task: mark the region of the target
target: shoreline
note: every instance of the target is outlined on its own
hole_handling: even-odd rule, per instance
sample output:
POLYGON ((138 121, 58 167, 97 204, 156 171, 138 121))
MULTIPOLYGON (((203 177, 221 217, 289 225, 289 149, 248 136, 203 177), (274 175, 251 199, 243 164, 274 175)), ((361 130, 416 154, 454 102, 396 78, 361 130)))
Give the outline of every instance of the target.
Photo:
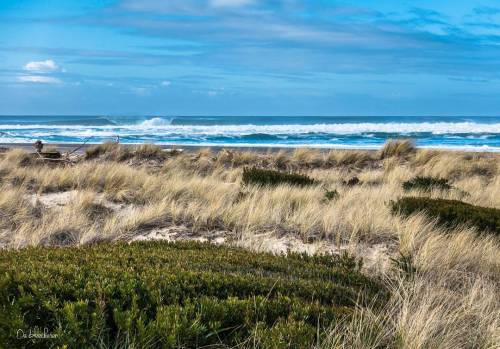
MULTIPOLYGON (((260 145, 252 145, 248 144, 233 145, 223 144, 219 145, 213 144, 202 145, 184 144, 168 144, 146 143, 119 143, 124 146, 131 147, 143 144, 153 144, 164 149, 181 149, 188 152, 192 152, 207 148, 212 150, 218 152, 224 149, 254 152, 261 153, 285 151, 290 152, 301 148, 312 149, 325 152, 333 150, 352 151, 365 151, 372 152, 377 151, 384 145, 376 146, 330 146, 298 144, 299 145, 268 145, 264 144, 260 145)), ((431 150, 471 153, 500 153, 500 147, 477 147, 463 146, 465 147, 416 146, 417 149, 427 149, 431 150)), ((59 151, 64 152, 72 151, 77 148, 80 148, 74 153, 83 153, 85 149, 103 143, 102 141, 95 143, 43 143, 48 147, 56 147, 59 151)), ((34 150, 33 143, 0 143, 0 148, 34 150)))

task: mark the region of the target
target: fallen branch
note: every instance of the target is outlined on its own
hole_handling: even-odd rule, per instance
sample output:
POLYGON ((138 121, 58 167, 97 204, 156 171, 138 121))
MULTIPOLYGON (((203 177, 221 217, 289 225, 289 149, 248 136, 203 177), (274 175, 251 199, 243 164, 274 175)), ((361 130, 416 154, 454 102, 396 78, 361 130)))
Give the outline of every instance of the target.
POLYGON ((41 157, 36 159, 36 160, 41 161, 45 161, 62 162, 73 163, 73 161, 69 159, 62 158, 58 159, 50 158, 41 157))
POLYGON ((70 152, 67 152, 65 155, 65 157, 69 157, 69 156, 85 146, 87 142, 92 138, 90 137, 88 137, 83 143, 74 149, 70 152))

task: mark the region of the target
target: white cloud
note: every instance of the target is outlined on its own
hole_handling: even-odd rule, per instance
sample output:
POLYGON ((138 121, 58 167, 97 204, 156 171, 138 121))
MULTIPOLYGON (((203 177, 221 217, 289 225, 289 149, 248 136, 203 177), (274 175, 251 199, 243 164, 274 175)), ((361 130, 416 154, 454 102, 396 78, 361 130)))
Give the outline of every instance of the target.
POLYGON ((252 4, 255 0, 211 0, 210 3, 212 7, 239 7, 248 5, 252 4))
POLYGON ((167 87, 171 85, 171 82, 169 81, 162 81, 161 84, 162 86, 166 86, 167 87))
POLYGON ((27 63, 24 67, 25 70, 30 71, 43 73, 50 72, 58 71, 59 67, 53 60, 49 59, 48 60, 42 61, 34 61, 27 63))
POLYGON ((63 82, 59 79, 54 77, 46 76, 42 76, 33 75, 29 76, 20 76, 19 75, 18 80, 22 82, 40 83, 51 84, 56 84, 61 83, 63 82))

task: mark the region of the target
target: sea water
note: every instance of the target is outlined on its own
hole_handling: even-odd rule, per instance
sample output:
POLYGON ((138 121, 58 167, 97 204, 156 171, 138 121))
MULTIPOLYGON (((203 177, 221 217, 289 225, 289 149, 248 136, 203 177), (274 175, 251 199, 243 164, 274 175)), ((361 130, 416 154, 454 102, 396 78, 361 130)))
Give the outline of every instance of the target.
POLYGON ((412 138, 419 147, 445 148, 484 151, 500 151, 500 117, 479 117, 393 116, 389 117, 357 116, 183 116, 163 116, 159 115, 141 116, 49 116, 0 116, 0 143, 31 143, 37 140, 41 140, 46 143, 97 143, 119 139, 123 143, 148 143, 182 145, 215 146, 284 147, 362 148, 373 149, 380 147, 387 139, 412 138))

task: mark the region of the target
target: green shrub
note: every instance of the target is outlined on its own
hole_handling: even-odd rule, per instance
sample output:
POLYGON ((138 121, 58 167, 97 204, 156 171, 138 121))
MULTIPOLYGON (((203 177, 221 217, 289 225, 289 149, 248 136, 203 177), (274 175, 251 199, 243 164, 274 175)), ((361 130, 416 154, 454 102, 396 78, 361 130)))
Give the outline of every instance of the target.
POLYGON ((269 348, 312 347, 317 339, 317 335, 339 320, 349 316, 358 299, 387 299, 387 293, 375 282, 359 273, 360 263, 350 256, 308 256, 300 254, 291 254, 286 257, 234 248, 195 243, 140 242, 131 244, 121 243, 65 248, 33 248, 0 251, 0 342, 6 347, 63 347, 75 348, 124 346, 142 348, 150 346, 167 348, 211 346, 235 346, 250 338, 269 348), (18 328, 26 332, 33 328, 47 329, 56 339, 16 339, 18 328))
POLYGON ((330 201, 338 198, 339 196, 339 194, 337 190, 335 188, 334 190, 328 191, 325 192, 325 197, 327 201, 330 201))
POLYGON ((272 170, 263 169, 255 168, 244 168, 242 180, 244 185, 252 184, 257 185, 270 186, 274 186, 282 184, 288 184, 298 186, 304 186, 316 184, 315 180, 305 175, 294 173, 289 173, 272 170))
POLYGON ((448 190, 452 188, 447 179, 441 178, 427 177, 418 176, 408 181, 405 181, 402 186, 405 191, 414 190, 414 189, 428 191, 435 189, 448 190))
POLYGON ((495 208, 489 208, 476 206, 455 200, 433 199, 422 197, 406 197, 392 203, 392 213, 400 213, 404 215, 409 215, 415 212, 423 211, 429 216, 433 218, 437 218, 439 223, 448 227, 454 227, 460 224, 467 224, 477 227, 479 230, 488 231, 498 235, 500 234, 500 210, 495 208))

